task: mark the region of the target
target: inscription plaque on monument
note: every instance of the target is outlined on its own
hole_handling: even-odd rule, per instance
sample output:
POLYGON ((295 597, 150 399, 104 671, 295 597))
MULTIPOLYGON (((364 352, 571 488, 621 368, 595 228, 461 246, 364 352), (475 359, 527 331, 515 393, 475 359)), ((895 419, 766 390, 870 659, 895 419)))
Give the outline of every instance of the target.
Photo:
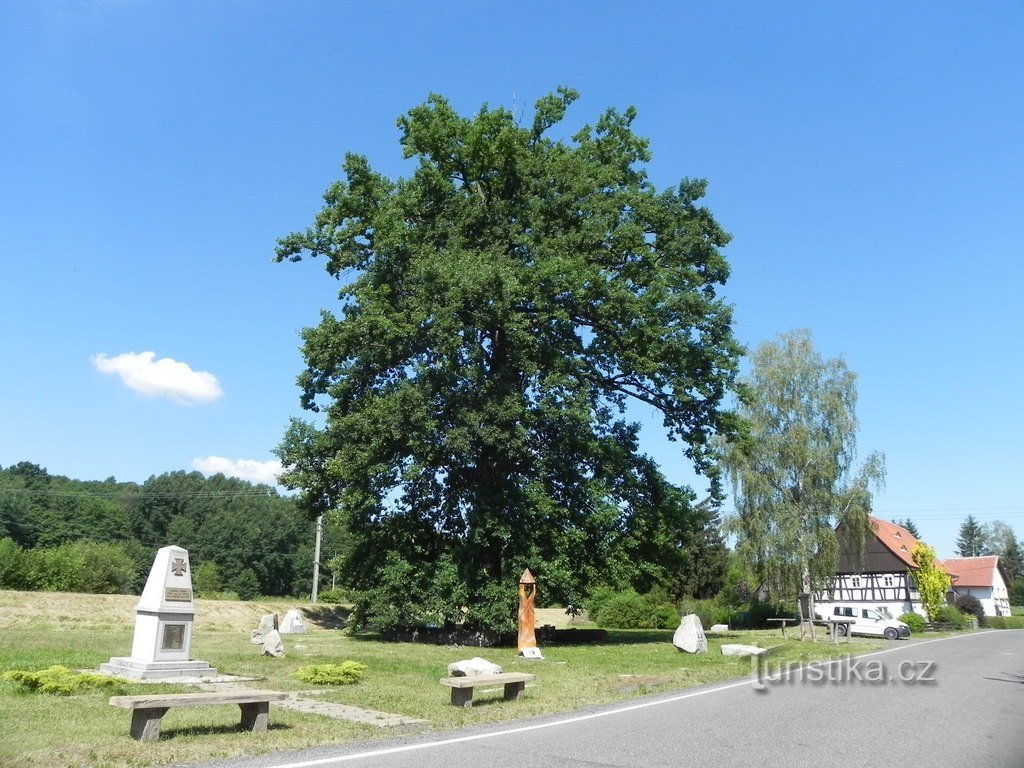
POLYGON ((184 646, 185 628, 185 624, 165 624, 164 629, 162 643, 163 650, 182 650, 184 646))
POLYGON ((192 592, 190 588, 172 587, 166 587, 165 590, 164 597, 167 602, 192 602, 192 592))

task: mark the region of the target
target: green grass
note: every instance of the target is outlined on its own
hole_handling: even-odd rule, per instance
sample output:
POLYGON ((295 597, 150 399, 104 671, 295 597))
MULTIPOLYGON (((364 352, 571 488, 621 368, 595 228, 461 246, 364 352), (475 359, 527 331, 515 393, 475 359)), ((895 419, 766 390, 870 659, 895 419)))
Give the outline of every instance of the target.
MULTIPOLYGON (((425 728, 440 731, 471 725, 560 712, 749 675, 751 660, 721 656, 719 648, 724 641, 774 646, 773 662, 827 658, 879 648, 881 641, 863 640, 838 645, 783 642, 778 632, 737 632, 710 638, 710 653, 698 656, 681 653, 671 645, 672 631, 610 631, 607 642, 597 645, 543 647, 544 661, 525 661, 511 648, 485 649, 390 643, 325 629, 285 636, 286 658, 263 657, 244 631, 202 630, 199 626, 192 645, 192 657, 208 661, 222 673, 262 678, 253 686, 282 691, 311 691, 318 699, 427 720, 425 728), (479 654, 510 671, 527 670, 538 675, 522 700, 505 703, 500 695, 478 692, 470 710, 449 705, 449 690, 437 684, 451 662, 479 654), (361 683, 340 687, 310 686, 293 676, 298 669, 313 664, 339 664, 349 659, 367 666, 361 683)), ((123 684, 117 689, 62 696, 25 693, 11 681, 0 683, 0 764, 8 767, 137 766, 193 761, 385 737, 395 732, 271 706, 271 727, 265 735, 237 731, 238 709, 226 706, 171 710, 164 718, 160 742, 141 744, 129 739, 129 713, 106 704, 111 694, 190 691, 187 686, 123 684)), ((0 633, 0 673, 11 669, 38 670, 57 664, 73 669, 95 670, 111 657, 130 654, 132 628, 60 631, 23 622, 0 633)))

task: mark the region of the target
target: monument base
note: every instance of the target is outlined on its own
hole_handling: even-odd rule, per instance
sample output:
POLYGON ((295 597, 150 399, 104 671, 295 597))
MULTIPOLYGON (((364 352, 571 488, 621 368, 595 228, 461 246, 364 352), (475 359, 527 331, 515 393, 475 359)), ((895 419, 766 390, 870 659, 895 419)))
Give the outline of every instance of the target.
POLYGON ((212 678, 218 676, 217 670, 204 661, 195 660, 183 661, 148 661, 125 657, 113 657, 109 662, 100 665, 100 674, 140 681, 153 680, 169 680, 177 678, 212 678))

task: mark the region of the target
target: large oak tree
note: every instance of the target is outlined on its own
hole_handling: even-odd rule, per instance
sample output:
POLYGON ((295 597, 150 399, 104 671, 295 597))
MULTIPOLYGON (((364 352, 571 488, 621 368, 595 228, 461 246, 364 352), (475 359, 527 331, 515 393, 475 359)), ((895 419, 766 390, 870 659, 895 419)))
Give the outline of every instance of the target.
POLYGON ((730 309, 716 293, 729 271, 720 249, 729 237, 699 204, 706 182, 687 180, 660 192, 647 178, 648 142, 633 133, 634 110, 609 110, 567 140, 552 136, 577 94, 567 88, 538 100, 532 120, 524 125, 508 110, 483 107, 472 117, 461 116, 439 95, 398 119, 401 147, 412 165, 409 177, 392 179, 374 171, 365 157, 349 154, 312 227, 279 240, 277 261, 321 257, 327 272, 341 282, 339 308, 302 333, 306 369, 299 377, 303 406, 319 416, 293 421, 278 451, 289 470, 283 477, 313 515, 330 510, 344 518, 351 538, 342 579, 359 594, 359 618, 383 625, 467 622, 494 628, 507 626, 517 578, 527 565, 537 573, 547 597, 578 602, 595 583, 667 584, 685 563, 681 546, 706 517, 692 514, 693 492, 667 483, 658 466, 638 449, 638 430, 624 410, 631 401, 659 411, 667 433, 700 472, 714 474, 709 440, 733 429, 733 416, 721 403, 736 374, 740 349, 732 334, 730 309))

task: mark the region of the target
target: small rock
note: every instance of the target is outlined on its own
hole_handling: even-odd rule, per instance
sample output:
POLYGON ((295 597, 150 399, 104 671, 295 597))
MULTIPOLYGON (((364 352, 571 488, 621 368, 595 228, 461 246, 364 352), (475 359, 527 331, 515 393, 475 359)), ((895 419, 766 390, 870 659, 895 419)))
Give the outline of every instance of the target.
POLYGON ((767 649, 762 648, 755 646, 739 644, 724 644, 721 646, 722 654, 728 656, 740 656, 761 655, 766 653, 767 649))
POLYGON ((458 661, 448 665, 448 675, 453 677, 498 674, 502 673, 502 668, 499 666, 479 657, 458 661))

